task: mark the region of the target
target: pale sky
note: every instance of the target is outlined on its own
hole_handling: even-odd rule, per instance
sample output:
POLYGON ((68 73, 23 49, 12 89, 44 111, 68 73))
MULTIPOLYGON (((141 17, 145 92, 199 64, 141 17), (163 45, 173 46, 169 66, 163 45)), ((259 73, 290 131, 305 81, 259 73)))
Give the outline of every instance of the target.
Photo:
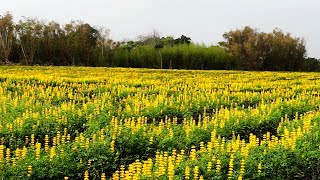
POLYGON ((283 31, 292 33, 295 36, 304 37, 307 44, 308 56, 320 58, 320 0, 49 0, 0 0, 0 15, 9 10, 14 16, 15 20, 19 20, 22 16, 31 17, 37 17, 44 20, 54 20, 62 24, 74 20, 82 20, 90 24, 103 26, 111 30, 110 37, 115 40, 127 40, 134 39, 141 34, 146 34, 156 29, 164 36, 171 35, 177 37, 183 34, 191 37, 194 42, 209 44, 215 44, 222 40, 222 34, 232 29, 241 28, 247 25, 254 27, 262 31, 270 32, 275 27, 281 28, 283 31))

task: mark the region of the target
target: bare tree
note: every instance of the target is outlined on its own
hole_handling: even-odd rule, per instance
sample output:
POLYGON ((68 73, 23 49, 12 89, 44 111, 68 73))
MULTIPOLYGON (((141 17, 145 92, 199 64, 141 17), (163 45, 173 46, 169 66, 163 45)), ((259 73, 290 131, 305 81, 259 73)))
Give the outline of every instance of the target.
POLYGON ((152 29, 154 30, 146 35, 139 35, 138 38, 140 44, 145 45, 155 45, 159 40, 160 42, 160 36, 161 36, 160 32, 155 29, 152 29))
POLYGON ((98 33, 99 35, 97 41, 97 46, 100 50, 101 47, 101 55, 100 59, 103 59, 105 56, 106 47, 109 46, 108 41, 110 33, 110 30, 103 27, 98 27, 95 29, 97 29, 99 33, 98 33))

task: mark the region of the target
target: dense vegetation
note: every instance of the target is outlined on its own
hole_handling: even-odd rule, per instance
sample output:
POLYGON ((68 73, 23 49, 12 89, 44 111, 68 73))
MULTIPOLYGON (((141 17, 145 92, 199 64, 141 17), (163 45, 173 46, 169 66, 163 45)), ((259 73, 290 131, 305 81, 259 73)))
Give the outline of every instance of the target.
POLYGON ((246 27, 242 30, 237 30, 228 32, 223 35, 227 42, 221 42, 220 44, 228 50, 233 56, 239 66, 244 69, 251 70, 276 70, 297 71, 302 69, 305 63, 305 57, 306 51, 303 39, 297 38, 293 38, 290 33, 284 34, 280 29, 274 29, 272 33, 267 33, 259 32, 249 27, 246 27))
POLYGON ((156 33, 149 35, 139 37, 139 41, 120 42, 116 42, 108 38, 108 31, 103 28, 95 28, 86 23, 74 21, 64 25, 60 25, 55 22, 44 22, 31 18, 25 18, 14 25, 11 14, 7 14, 0 19, 0 39, 2 43, 0 46, 0 62, 5 63, 18 63, 24 65, 67 65, 90 66, 124 67, 149 68, 159 68, 170 69, 174 68, 181 69, 230 69, 234 67, 230 61, 229 56, 224 49, 216 46, 210 47, 191 43, 191 39, 183 35, 179 38, 167 37, 162 38, 156 33))
POLYGON ((320 150, 319 146, 320 118, 320 73, 286 73, 264 72, 161 70, 104 68, 64 67, 14 67, 6 66, 0 68, 0 179, 115 179, 275 179, 320 179, 320 150))
POLYGON ((259 32, 249 27, 239 30, 235 30, 224 34, 225 41, 216 46, 207 46, 193 43, 189 37, 183 35, 179 38, 169 37, 161 37, 156 31, 150 34, 139 36, 137 41, 117 42, 109 38, 109 30, 101 27, 96 27, 80 21, 75 21, 62 25, 52 21, 50 22, 41 21, 35 18, 25 18, 14 24, 11 14, 4 14, 0 19, 0 64, 45 65, 57 65, 66 66, 70 65, 79 66, 127 67, 146 68, 173 69, 231 69, 254 70, 319 71, 320 67, 319 59, 306 58, 305 42, 302 39, 293 37, 277 29, 270 33, 259 32))

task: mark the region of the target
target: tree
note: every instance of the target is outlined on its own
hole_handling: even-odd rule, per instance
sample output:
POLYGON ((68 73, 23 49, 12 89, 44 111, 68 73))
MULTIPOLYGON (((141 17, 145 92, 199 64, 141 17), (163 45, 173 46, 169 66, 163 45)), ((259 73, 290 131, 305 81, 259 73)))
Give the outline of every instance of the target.
POLYGON ((146 35, 139 35, 138 38, 139 39, 136 43, 139 45, 153 45, 157 44, 160 40, 160 33, 156 30, 154 29, 152 32, 146 35))
POLYGON ((3 16, 0 15, 0 63, 9 63, 9 56, 13 46, 14 36, 14 27, 12 19, 13 19, 12 15, 9 13, 7 13, 3 16))
POLYGON ((22 53, 23 55, 23 59, 22 63, 26 65, 30 65, 34 63, 36 52, 37 50, 40 45, 40 41, 43 31, 43 25, 41 22, 34 18, 25 18, 24 20, 20 20, 18 24, 16 25, 17 39, 18 43, 21 48, 22 53))
POLYGON ((76 35, 77 25, 75 21, 71 21, 71 22, 64 25, 65 37, 65 41, 64 43, 65 47, 65 51, 67 55, 67 57, 66 61, 68 64, 75 65, 76 63, 77 45, 76 40, 76 35), (71 59, 71 62, 67 62, 70 61, 71 59))
POLYGON ((228 32, 223 35, 225 41, 219 43, 219 45, 227 49, 227 50, 232 56, 236 61, 240 69, 251 70, 301 70, 303 67, 306 51, 305 47, 305 43, 303 39, 299 38, 292 37, 290 33, 285 34, 279 29, 274 29, 272 33, 267 33, 261 32, 248 26, 247 26, 242 29, 233 30, 228 32))
POLYGON ((160 41, 163 47, 164 46, 171 46, 171 47, 175 44, 175 40, 172 36, 168 36, 166 37, 162 37, 160 41))
POLYGON ((108 54, 111 48, 112 41, 113 40, 109 39, 110 30, 103 27, 99 27, 97 28, 98 32, 97 44, 96 53, 96 57, 98 57, 99 62, 99 66, 107 66, 108 64, 108 54))
POLYGON ((184 35, 181 35, 181 37, 176 39, 175 40, 175 44, 190 44, 191 42, 191 38, 184 35))
POLYGON ((100 57, 96 55, 96 49, 101 47, 105 41, 101 39, 104 37, 100 33, 100 31, 91 26, 87 23, 72 21, 64 26, 65 34, 65 46, 66 46, 65 50, 68 57, 67 63, 73 65, 79 65, 96 66, 98 65, 96 61, 93 60, 100 57))
POLYGON ((41 37, 39 41, 40 45, 39 44, 37 56, 36 58, 39 64, 54 65, 63 65, 63 62, 65 57, 64 48, 65 50, 64 41, 64 32, 63 30, 57 22, 52 21, 48 23, 43 23, 43 29, 41 37))
POLYGON ((77 46, 77 50, 79 54, 80 57, 78 58, 82 59, 82 63, 85 65, 91 66, 95 66, 96 65, 93 59, 95 59, 93 51, 97 46, 97 42, 99 38, 99 31, 87 23, 81 23, 77 25, 76 38, 77 46))
POLYGON ((310 58, 310 57, 306 59, 304 67, 304 71, 315 71, 319 72, 320 70, 320 60, 315 58, 310 58))

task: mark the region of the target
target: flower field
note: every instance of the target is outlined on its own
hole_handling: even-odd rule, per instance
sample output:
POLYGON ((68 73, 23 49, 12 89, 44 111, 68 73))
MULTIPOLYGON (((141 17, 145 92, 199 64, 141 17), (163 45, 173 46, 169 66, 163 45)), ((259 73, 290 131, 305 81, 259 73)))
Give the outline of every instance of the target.
POLYGON ((120 180, 157 179, 161 180, 196 179, 320 179, 320 73, 213 71, 159 70, 108 68, 60 67, 0 67, 0 179, 105 179, 120 180))

